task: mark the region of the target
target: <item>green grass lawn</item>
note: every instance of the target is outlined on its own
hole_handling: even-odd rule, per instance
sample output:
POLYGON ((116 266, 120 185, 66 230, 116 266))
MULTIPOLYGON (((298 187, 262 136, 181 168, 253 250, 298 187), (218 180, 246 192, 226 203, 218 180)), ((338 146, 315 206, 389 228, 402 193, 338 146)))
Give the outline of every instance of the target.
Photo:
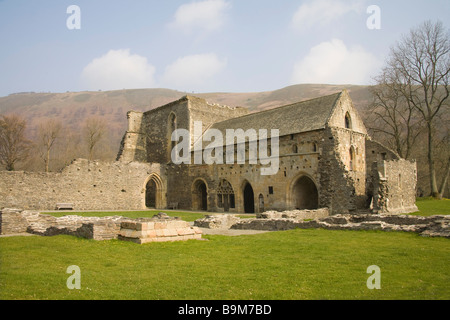
MULTIPOLYGON (((0 299, 159 299, 230 300, 326 299, 450 299, 450 240, 443 238, 424 238, 416 234, 400 232, 362 231, 297 230, 232 237, 212 235, 202 236, 209 241, 190 240, 185 242, 137 244, 115 240, 109 241, 96 241, 67 236, 43 237, 36 236, 0 238, 0 299), (66 271, 70 265, 79 265, 81 272, 81 289, 68 290, 66 283, 69 276, 66 271), (366 268, 375 264, 381 269, 381 289, 369 290, 365 284, 370 275, 366 268)), ((418 204, 420 210, 424 210, 423 204, 418 204)), ((442 205, 431 203, 432 208, 442 205)))
POLYGON ((417 215, 426 216, 437 215, 450 215, 450 199, 435 200, 431 198, 418 198, 416 204, 419 210, 420 211, 412 214, 417 215))

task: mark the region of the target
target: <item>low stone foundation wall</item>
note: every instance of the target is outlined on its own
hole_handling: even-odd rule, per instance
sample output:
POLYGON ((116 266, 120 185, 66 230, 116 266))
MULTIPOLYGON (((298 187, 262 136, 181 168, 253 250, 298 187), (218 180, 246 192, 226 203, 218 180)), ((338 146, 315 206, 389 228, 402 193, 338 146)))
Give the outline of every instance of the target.
POLYGON ((27 233, 44 236, 69 235, 90 239, 99 240, 106 240, 117 239, 135 242, 140 244, 155 241, 176 241, 194 239, 201 239, 202 233, 197 227, 191 227, 189 223, 175 218, 170 218, 165 214, 161 213, 152 218, 132 219, 120 216, 100 217, 84 217, 73 215, 58 217, 40 213, 36 211, 26 211, 18 209, 4 209, 0 211, 0 234, 5 235, 11 235, 27 233))
POLYGON ((232 226, 231 229, 269 230, 270 231, 287 230, 299 228, 303 229, 318 228, 333 230, 373 230, 414 232, 426 236, 434 237, 437 236, 450 238, 450 217, 442 215, 427 217, 423 217, 403 215, 378 215, 362 214, 360 215, 336 215, 324 218, 309 221, 305 221, 296 219, 252 219, 242 220, 232 226))
MULTIPOLYGON (((406 215, 394 215, 360 214, 354 215, 344 214, 329 216, 318 218, 312 220, 299 218, 303 214, 296 212, 270 212, 259 214, 256 219, 241 219, 236 217, 228 221, 233 221, 232 225, 224 223, 224 215, 213 215, 195 221, 194 225, 207 228, 214 228, 221 227, 225 229, 274 231, 290 230, 299 228, 304 229, 319 228, 331 230, 371 230, 394 231, 414 232, 424 236, 450 238, 450 216, 440 215, 426 217, 406 215)), ((327 211, 323 211, 324 216, 327 211)))
POLYGON ((320 208, 322 209, 308 210, 293 210, 280 212, 276 211, 269 211, 262 213, 258 213, 255 218, 264 219, 278 219, 282 218, 295 219, 313 219, 324 218, 330 216, 329 208, 320 208))
POLYGON ((197 227, 193 227, 186 221, 175 219, 142 219, 126 221, 122 221, 119 235, 119 239, 122 240, 134 242, 140 244, 151 242, 174 241, 178 241, 195 239, 200 240, 203 233, 197 227))
POLYGON ((231 226, 239 222, 240 218, 232 214, 215 214, 213 215, 206 215, 205 218, 199 219, 194 222, 194 225, 198 227, 204 228, 215 229, 227 229, 231 228, 231 226))

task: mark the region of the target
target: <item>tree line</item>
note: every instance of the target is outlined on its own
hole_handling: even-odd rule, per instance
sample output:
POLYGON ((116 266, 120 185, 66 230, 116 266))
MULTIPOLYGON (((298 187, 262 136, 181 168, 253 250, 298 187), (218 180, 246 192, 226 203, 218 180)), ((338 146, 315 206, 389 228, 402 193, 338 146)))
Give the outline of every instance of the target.
POLYGON ((105 122, 102 118, 94 117, 86 119, 80 131, 72 130, 64 126, 60 120, 51 118, 38 124, 34 137, 31 139, 27 137, 26 130, 27 123, 24 118, 16 114, 11 114, 7 115, 0 115, 0 164, 5 170, 12 171, 19 169, 34 171, 43 171, 47 172, 60 170, 72 162, 73 158, 84 157, 90 160, 96 159, 105 160, 111 158, 113 152, 110 148, 107 138, 107 127, 105 122))
POLYGON ((450 45, 450 34, 441 22, 426 21, 402 37, 391 49, 384 67, 376 78, 376 85, 371 88, 373 98, 366 122, 372 135, 383 141, 403 158, 418 161, 419 179, 428 178, 430 195, 435 198, 441 198, 446 190, 450 168, 449 125, 449 109, 450 45))

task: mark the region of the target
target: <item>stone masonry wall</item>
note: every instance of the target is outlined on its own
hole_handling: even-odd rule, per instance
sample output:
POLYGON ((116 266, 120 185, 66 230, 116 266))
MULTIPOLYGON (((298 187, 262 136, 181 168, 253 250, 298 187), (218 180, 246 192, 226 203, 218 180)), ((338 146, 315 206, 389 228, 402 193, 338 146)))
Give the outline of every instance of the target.
POLYGON ((416 163, 401 159, 400 160, 382 161, 378 162, 374 167, 377 173, 378 179, 374 185, 374 190, 375 192, 373 204, 373 210, 384 213, 406 213, 419 211, 415 204, 416 200, 416 186, 417 182, 416 167, 416 163))
POLYGON ((15 172, 0 171, 0 208, 11 207, 38 210, 54 210, 57 203, 72 203, 75 210, 104 210, 145 209, 145 186, 146 180, 153 172, 163 177, 165 174, 164 169, 158 164, 139 163, 135 162, 129 163, 117 162, 107 163, 78 159, 59 173, 15 172))
MULTIPOLYGON (((219 183, 223 180, 229 182, 233 190, 235 206, 229 208, 229 212, 244 212, 244 201, 243 190, 246 183, 251 185, 254 195, 254 207, 256 213, 268 210, 283 210, 295 208, 295 200, 292 193, 293 185, 303 176, 309 177, 315 184, 320 195, 318 168, 321 156, 321 142, 323 138, 323 131, 315 131, 280 137, 280 143, 279 150, 280 154, 277 173, 273 175, 261 175, 262 164, 249 164, 248 142, 246 146, 245 164, 195 165, 189 166, 188 173, 191 180, 188 185, 190 193, 186 194, 187 197, 194 198, 192 187, 195 182, 201 180, 206 184, 208 192, 208 211, 223 212, 224 208, 218 207, 217 194, 219 183)), ((235 155, 238 149, 235 144, 235 155)), ((184 199, 185 195, 178 195, 184 199)), ((194 210, 199 209, 194 206, 194 210)))
POLYGON ((371 202, 371 209, 377 212, 402 213, 414 212, 418 210, 415 204, 416 199, 417 171, 416 163, 402 159, 393 151, 379 143, 368 139, 366 142, 367 168, 367 178, 366 185, 368 200, 373 199, 371 202))
MULTIPOLYGON (((364 191, 360 191, 357 195, 354 179, 355 173, 351 174, 342 159, 343 157, 339 154, 340 136, 334 132, 341 129, 330 128, 326 129, 327 134, 322 142, 323 156, 319 164, 319 168, 321 191, 321 199, 320 206, 329 208, 331 214, 347 213, 351 211, 357 210, 359 206, 365 199, 364 191)), ((365 181, 365 175, 359 174, 360 184, 365 181)))

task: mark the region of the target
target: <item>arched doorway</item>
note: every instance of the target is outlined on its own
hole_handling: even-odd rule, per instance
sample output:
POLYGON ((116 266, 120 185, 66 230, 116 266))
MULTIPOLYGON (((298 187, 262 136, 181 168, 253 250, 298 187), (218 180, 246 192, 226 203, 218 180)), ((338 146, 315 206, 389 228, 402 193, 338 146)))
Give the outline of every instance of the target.
POLYGON ((162 209, 165 206, 163 198, 163 185, 162 181, 158 175, 152 174, 148 179, 145 188, 145 207, 150 208, 162 209))
POLYGON ((202 180, 199 179, 194 182, 192 189, 192 206, 193 210, 197 210, 206 211, 208 210, 208 204, 207 200, 208 194, 206 183, 202 180))
POLYGON ((313 180, 307 176, 303 176, 297 179, 294 184, 292 190, 292 201, 295 209, 301 210, 306 209, 318 209, 318 191, 316 186, 313 180))
POLYGON ((151 208, 156 208, 156 189, 157 191, 156 183, 153 181, 155 180, 149 180, 146 186, 145 205, 146 207, 151 208))
POLYGON ((246 182, 246 183, 243 190, 244 208, 244 212, 247 213, 255 213, 254 196, 253 188, 252 187, 249 182, 246 182))

